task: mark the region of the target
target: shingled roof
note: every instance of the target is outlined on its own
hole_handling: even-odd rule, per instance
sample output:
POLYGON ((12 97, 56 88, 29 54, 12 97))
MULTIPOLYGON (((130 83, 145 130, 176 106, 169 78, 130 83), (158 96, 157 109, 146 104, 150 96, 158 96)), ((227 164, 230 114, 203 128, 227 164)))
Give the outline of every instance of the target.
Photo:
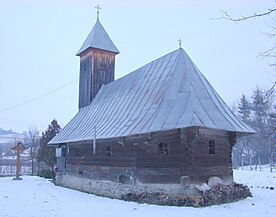
POLYGON ((112 41, 100 22, 98 18, 94 26, 84 42, 77 54, 75 55, 80 56, 80 54, 88 48, 95 48, 103 50, 112 52, 118 54, 119 52, 119 51, 112 41))
POLYGON ((105 86, 103 86, 90 105, 81 109, 75 116, 53 140, 48 144, 55 144, 86 140, 92 140, 94 137, 94 129, 96 126, 97 138, 121 137, 136 134, 197 126, 240 133, 244 135, 255 132, 234 115, 203 75, 197 68, 184 50, 180 48, 148 64, 125 76, 105 86))

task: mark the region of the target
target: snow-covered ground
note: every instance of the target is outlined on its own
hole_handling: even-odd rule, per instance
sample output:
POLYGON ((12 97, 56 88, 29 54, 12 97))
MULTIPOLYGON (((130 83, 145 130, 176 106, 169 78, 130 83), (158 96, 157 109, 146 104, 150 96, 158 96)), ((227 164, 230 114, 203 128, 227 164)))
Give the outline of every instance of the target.
POLYGON ((235 170, 234 175, 237 182, 248 184, 251 188, 253 194, 253 198, 249 198, 239 202, 203 208, 179 207, 169 207, 134 203, 100 197, 56 186, 48 180, 36 177, 24 176, 22 181, 12 181, 12 177, 0 178, 0 217, 69 217, 162 217, 181 217, 185 216, 212 217, 264 217, 268 216, 272 217, 276 217, 276 172, 272 173, 265 171, 247 171, 235 170), (274 190, 270 190, 269 187, 274 187, 274 190))

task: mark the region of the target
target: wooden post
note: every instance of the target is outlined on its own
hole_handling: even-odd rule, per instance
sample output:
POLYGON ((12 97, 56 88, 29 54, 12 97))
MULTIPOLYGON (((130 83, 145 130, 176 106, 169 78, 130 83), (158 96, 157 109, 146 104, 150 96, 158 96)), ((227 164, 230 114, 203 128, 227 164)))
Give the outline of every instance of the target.
POLYGON ((270 163, 271 167, 270 165, 270 172, 273 172, 274 160, 273 162, 274 158, 274 152, 272 152, 271 154, 271 158, 270 161, 271 159, 270 163))
POLYGON ((261 157, 258 157, 259 169, 261 172, 262 170, 261 163, 260 158, 261 157))
POLYGON ((17 154, 16 165, 16 179, 18 180, 19 179, 20 171, 20 147, 21 146, 17 145, 16 150, 17 154))
POLYGON ((94 128, 94 133, 93 146, 93 155, 97 154, 96 153, 96 125, 94 128))
POLYGON ((243 169, 244 163, 243 152, 241 156, 242 160, 241 158, 241 162, 242 166, 241 164, 242 167, 242 171, 243 169))
POLYGON ((251 152, 249 156, 250 158, 250 171, 254 170, 252 168, 252 159, 251 152))
POLYGON ((17 152, 16 167, 16 177, 12 179, 15 180, 21 180, 23 179, 19 177, 20 175, 20 168, 21 170, 20 161, 20 152, 22 152, 26 149, 24 145, 20 142, 17 142, 16 146, 13 147, 12 150, 17 152))

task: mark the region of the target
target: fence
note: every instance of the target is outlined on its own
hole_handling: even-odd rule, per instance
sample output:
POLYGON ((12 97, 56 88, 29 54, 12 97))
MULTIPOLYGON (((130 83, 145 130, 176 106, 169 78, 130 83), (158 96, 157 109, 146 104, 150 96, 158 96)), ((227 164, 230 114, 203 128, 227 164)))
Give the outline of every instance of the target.
MULTIPOLYGON (((16 161, 14 160, 8 159, 0 159, 0 176, 12 176, 16 174, 16 161)), ((23 175, 31 175, 32 170, 31 163, 29 160, 23 160, 25 161, 21 161, 21 169, 20 174, 23 175)), ((34 172, 36 172, 37 165, 35 162, 35 165, 34 172)))
MULTIPOLYGON (((11 176, 16 175, 16 166, 8 165, 0 165, 0 176, 11 176)), ((20 174, 23 175, 30 175, 31 173, 31 167, 27 166, 23 166, 22 165, 20 174)))

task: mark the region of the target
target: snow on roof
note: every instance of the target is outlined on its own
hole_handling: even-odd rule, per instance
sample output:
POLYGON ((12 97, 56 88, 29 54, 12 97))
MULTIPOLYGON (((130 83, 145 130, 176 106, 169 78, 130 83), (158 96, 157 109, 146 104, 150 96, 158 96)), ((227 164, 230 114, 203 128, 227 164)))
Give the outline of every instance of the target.
POLYGON ((119 137, 137 134, 166 130, 196 126, 249 134, 255 132, 235 116, 225 103, 219 96, 204 76, 197 68, 183 49, 178 49, 148 64, 125 76, 101 88, 99 92, 89 106, 82 108, 64 128, 49 144, 55 144, 86 140, 92 140, 94 137, 94 129, 96 126, 97 138, 104 138, 119 137))
POLYGON ((76 55, 79 56, 84 51, 89 48, 95 48, 107 51, 110 51, 117 54, 119 53, 119 51, 110 38, 100 22, 98 18, 94 26, 84 42, 80 49, 77 53, 76 55))

